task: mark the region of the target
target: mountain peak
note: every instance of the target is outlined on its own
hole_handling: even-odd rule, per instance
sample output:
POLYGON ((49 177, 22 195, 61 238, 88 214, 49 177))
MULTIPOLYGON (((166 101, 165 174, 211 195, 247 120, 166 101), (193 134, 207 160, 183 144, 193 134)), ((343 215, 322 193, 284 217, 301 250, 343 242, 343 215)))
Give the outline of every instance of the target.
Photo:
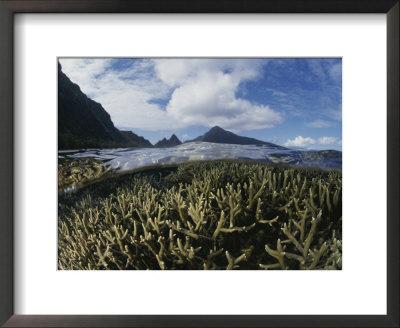
POLYGON ((222 128, 218 126, 215 126, 213 127, 209 130, 209 132, 212 131, 227 131, 222 128))
POLYGON ((284 147, 267 142, 247 137, 237 135, 218 126, 214 126, 207 132, 201 136, 186 142, 197 141, 216 143, 234 144, 245 145, 263 145, 271 147, 278 149, 286 149, 284 147))
POLYGON ((156 147, 171 147, 176 146, 182 144, 182 142, 177 138, 178 137, 174 134, 173 133, 169 139, 164 138, 156 143, 155 146, 156 147))

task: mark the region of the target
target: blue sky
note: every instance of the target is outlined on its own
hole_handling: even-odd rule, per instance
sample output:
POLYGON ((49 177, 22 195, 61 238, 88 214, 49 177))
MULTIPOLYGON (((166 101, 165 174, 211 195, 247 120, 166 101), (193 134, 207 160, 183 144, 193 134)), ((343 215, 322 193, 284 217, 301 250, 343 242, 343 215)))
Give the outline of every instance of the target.
POLYGON ((320 58, 298 59, 278 58, 258 59, 195 59, 126 59, 92 59, 66 58, 60 60, 63 70, 73 82, 77 83, 87 96, 102 104, 111 117, 116 127, 132 131, 147 138, 153 143, 174 133, 183 141, 197 137, 216 125, 238 134, 276 143, 290 148, 319 149, 342 149, 342 63, 340 58, 320 58))

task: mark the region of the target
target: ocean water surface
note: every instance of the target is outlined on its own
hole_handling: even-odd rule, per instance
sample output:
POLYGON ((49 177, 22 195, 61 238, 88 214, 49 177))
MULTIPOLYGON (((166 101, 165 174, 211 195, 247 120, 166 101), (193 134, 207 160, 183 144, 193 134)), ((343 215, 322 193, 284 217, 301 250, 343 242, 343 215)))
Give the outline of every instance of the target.
POLYGON ((148 167, 162 166, 192 162, 216 160, 242 160, 255 161, 288 166, 321 168, 322 169, 336 169, 341 170, 342 166, 342 152, 334 150, 313 150, 275 149, 277 148, 261 145, 248 145, 226 144, 203 142, 191 142, 182 144, 178 146, 167 148, 126 148, 104 149, 96 149, 61 151, 58 154, 59 158, 92 158, 102 160, 104 165, 119 173, 126 172, 148 167))

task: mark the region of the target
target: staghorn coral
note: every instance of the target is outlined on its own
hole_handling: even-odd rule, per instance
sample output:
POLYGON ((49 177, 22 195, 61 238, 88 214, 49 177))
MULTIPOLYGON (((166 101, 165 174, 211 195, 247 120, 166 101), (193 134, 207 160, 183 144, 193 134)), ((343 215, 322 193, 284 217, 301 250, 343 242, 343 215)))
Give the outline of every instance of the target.
POLYGON ((276 167, 258 163, 208 162, 207 163, 183 164, 175 168, 162 168, 115 178, 92 185, 74 195, 66 195, 59 198, 59 229, 58 259, 59 269, 75 270, 152 269, 306 269, 341 269, 342 183, 340 172, 319 170, 276 167))
POLYGON ((90 158, 85 158, 81 159, 77 158, 78 159, 59 159, 58 170, 58 193, 61 194, 67 191, 73 190, 77 188, 81 187, 87 184, 98 180, 106 177, 110 175, 111 171, 107 166, 102 165, 102 161, 97 160, 90 158))

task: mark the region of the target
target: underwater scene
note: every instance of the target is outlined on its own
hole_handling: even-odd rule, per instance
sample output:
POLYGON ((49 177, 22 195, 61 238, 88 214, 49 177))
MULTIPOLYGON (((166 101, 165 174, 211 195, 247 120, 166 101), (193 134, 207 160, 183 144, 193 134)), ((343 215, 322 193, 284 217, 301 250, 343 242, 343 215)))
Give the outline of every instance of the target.
POLYGON ((342 173, 341 128, 341 59, 102 59, 60 58, 58 67, 58 270, 342 270, 342 173))

